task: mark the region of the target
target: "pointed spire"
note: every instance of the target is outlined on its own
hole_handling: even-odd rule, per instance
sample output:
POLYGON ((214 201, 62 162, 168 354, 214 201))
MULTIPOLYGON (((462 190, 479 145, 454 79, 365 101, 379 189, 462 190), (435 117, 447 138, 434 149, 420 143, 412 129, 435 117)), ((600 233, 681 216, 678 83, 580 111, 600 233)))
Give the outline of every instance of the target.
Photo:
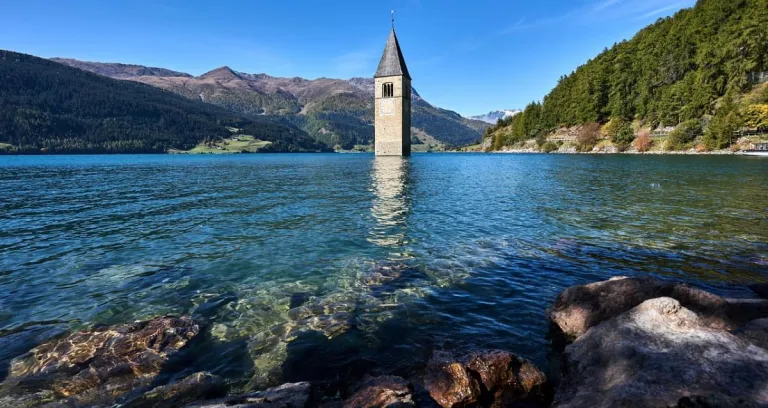
POLYGON ((374 77, 400 76, 401 75, 411 80, 406 64, 393 27, 391 31, 381 59, 374 77))

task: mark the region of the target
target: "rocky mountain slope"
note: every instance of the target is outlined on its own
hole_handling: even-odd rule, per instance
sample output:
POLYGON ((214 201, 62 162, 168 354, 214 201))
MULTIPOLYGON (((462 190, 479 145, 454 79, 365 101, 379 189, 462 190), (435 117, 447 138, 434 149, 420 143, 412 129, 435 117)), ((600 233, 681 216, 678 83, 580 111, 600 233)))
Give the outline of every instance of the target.
MULTIPOLYGON (((373 139, 373 78, 353 78, 349 80, 322 78, 310 80, 297 77, 285 78, 239 72, 225 66, 196 77, 170 70, 132 65, 89 62, 55 58, 54 61, 109 77, 140 82, 171 91, 189 98, 221 106, 232 111, 252 116, 267 116, 280 121, 293 124, 324 144, 348 149, 358 145, 372 144, 373 139)), ((465 118, 454 112, 432 106, 413 89, 413 134, 423 138, 435 139, 445 144, 456 145, 470 144, 479 140, 487 125, 483 122, 465 118)))

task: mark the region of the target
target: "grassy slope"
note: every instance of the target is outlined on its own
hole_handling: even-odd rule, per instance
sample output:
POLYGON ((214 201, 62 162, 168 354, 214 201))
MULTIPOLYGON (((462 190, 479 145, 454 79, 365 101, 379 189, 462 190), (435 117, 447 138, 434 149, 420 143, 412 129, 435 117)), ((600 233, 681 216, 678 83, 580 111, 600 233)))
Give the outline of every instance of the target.
POLYGON ((249 135, 242 135, 237 137, 237 140, 228 138, 215 142, 211 146, 201 143, 189 150, 171 150, 170 153, 179 154, 221 154, 244 153, 256 153, 261 149, 271 145, 271 142, 259 140, 249 135))

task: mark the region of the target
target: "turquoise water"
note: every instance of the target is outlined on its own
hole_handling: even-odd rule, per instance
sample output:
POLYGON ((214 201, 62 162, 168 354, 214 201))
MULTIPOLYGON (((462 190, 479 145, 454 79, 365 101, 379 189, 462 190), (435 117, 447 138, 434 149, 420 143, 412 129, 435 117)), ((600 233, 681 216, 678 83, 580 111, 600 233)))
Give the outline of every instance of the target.
POLYGON ((743 283, 768 280, 768 159, 744 157, 417 154, 409 159, 375 157, 371 155, 314 154, 310 155, 0 157, 0 378, 4 377, 9 359, 62 332, 102 324, 122 323, 164 314, 193 314, 209 324, 206 339, 195 346, 195 358, 185 365, 263 384, 287 380, 320 378, 363 361, 377 370, 402 373, 417 370, 434 349, 504 348, 544 364, 547 352, 546 308, 563 288, 618 275, 650 275, 693 282, 727 296, 748 296, 743 283))

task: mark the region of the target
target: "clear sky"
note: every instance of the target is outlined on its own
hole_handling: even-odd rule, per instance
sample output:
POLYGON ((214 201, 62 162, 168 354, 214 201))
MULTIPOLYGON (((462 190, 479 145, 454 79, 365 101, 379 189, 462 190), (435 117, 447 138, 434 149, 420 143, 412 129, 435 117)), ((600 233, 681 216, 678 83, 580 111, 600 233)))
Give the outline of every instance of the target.
POLYGON ((101 0, 0 0, 0 48, 46 57, 68 57, 90 61, 130 63, 167 68, 198 75, 224 65, 243 72, 285 76, 347 78, 355 76, 369 77, 374 74, 390 28, 390 9, 396 9, 396 30, 416 89, 431 103, 467 115, 485 113, 492 110, 521 108, 533 100, 540 100, 557 82, 559 76, 569 73, 611 44, 634 35, 642 27, 694 4, 695 0, 541 0, 537 1, 367 0, 324 1, 208 0, 107 1, 101 0))

